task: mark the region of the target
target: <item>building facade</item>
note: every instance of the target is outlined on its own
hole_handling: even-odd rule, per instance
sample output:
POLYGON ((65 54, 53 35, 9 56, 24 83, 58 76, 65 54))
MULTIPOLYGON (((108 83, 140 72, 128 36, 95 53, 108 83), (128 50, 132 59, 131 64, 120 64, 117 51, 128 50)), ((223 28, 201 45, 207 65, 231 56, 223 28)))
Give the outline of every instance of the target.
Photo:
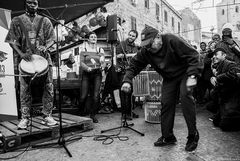
POLYGON ((199 45, 201 41, 201 23, 200 19, 196 16, 190 8, 186 8, 184 9, 179 11, 181 15, 182 19, 182 34, 183 38, 187 40, 190 44, 199 46, 199 45))
MULTIPOLYGON (((182 19, 180 14, 165 0, 115 0, 115 1, 106 5, 106 8, 109 14, 117 14, 118 18, 119 16, 120 23, 122 30, 122 39, 128 38, 127 37, 128 32, 132 29, 136 29, 140 34, 142 30, 147 25, 155 28, 159 30, 160 32, 165 33, 169 32, 172 33, 177 34, 181 34, 182 29, 181 28, 181 24, 182 19)), ((140 35, 136 41, 136 42, 140 44, 140 35)))
POLYGON ((233 30, 233 37, 236 39, 240 40, 240 4, 240 0, 222 0, 221 2, 216 5, 219 7, 216 7, 217 11, 217 20, 218 32, 221 36, 222 32, 222 27, 227 23, 228 23, 232 24, 233 30))

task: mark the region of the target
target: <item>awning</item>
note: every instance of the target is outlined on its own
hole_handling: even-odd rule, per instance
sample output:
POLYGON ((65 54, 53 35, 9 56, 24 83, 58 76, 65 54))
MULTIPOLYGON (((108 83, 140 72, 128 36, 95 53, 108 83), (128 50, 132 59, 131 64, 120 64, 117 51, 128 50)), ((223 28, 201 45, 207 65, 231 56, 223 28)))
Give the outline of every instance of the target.
MULTIPOLYGON (((40 5, 38 6, 47 10, 43 12, 54 18, 59 20, 61 19, 65 20, 65 24, 76 19, 110 2, 113 2, 113 0, 40 0, 40 5)), ((26 0, 0 0, 0 8, 2 8, 7 9, 12 11, 12 17, 19 15, 23 13, 24 13, 24 1, 26 0)))

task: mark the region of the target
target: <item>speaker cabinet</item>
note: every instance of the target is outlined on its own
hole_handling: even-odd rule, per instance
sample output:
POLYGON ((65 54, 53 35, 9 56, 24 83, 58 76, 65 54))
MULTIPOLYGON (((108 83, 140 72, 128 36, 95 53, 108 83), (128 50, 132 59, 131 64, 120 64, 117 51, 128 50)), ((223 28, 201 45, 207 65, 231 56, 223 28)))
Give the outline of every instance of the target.
POLYGON ((116 14, 108 16, 107 21, 107 38, 108 42, 116 42, 117 40, 117 15, 116 14))

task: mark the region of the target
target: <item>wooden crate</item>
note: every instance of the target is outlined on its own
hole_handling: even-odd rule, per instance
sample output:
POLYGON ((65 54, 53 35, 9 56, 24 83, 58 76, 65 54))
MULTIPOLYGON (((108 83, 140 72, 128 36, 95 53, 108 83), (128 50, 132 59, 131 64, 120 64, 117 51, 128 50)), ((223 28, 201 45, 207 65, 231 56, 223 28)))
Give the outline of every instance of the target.
MULTIPOLYGON (((30 144, 28 143, 35 144, 39 143, 59 137, 59 118, 58 114, 53 114, 53 118, 57 121, 58 121, 58 125, 54 126, 43 125, 41 122, 43 118, 39 116, 32 118, 32 130, 30 130, 30 126, 28 129, 24 130, 18 130, 17 125, 19 122, 19 120, 16 120, 0 122, 0 131, 2 132, 3 136, 3 146, 2 151, 10 151, 19 148, 26 147, 30 144)), ((64 136, 67 136, 72 134, 86 131, 94 129, 93 128, 93 124, 92 119, 78 116, 64 113, 62 115, 62 124, 64 136)))

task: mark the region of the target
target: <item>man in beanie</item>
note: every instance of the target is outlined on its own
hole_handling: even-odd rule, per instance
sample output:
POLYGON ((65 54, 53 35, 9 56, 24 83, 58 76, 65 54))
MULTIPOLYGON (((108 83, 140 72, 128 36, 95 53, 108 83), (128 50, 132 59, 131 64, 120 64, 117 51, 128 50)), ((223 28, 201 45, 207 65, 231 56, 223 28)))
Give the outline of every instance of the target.
POLYGON ((149 64, 163 77, 162 93, 162 97, 161 104, 162 102, 161 119, 161 126, 162 136, 153 144, 156 146, 164 146, 173 144, 177 141, 173 131, 175 111, 176 105, 179 99, 179 93, 180 95, 183 112, 184 117, 186 121, 188 129, 188 140, 185 149, 187 151, 191 151, 195 150, 198 144, 199 136, 196 126, 196 122, 195 105, 194 100, 192 94, 192 88, 196 86, 196 78, 200 72, 199 53, 185 41, 182 39, 172 34, 160 34, 159 31, 151 27, 146 27, 141 34, 141 43, 142 49, 138 52, 136 56, 131 59, 130 64, 126 71, 121 89, 124 92, 130 92, 132 89, 132 79, 143 69, 149 64))
POLYGON ((216 48, 222 48, 226 51, 227 57, 226 55, 226 59, 233 61, 237 63, 240 63, 240 48, 238 42, 233 39, 232 34, 232 29, 229 27, 224 28, 223 26, 222 35, 222 40, 220 41, 216 44, 216 48))

